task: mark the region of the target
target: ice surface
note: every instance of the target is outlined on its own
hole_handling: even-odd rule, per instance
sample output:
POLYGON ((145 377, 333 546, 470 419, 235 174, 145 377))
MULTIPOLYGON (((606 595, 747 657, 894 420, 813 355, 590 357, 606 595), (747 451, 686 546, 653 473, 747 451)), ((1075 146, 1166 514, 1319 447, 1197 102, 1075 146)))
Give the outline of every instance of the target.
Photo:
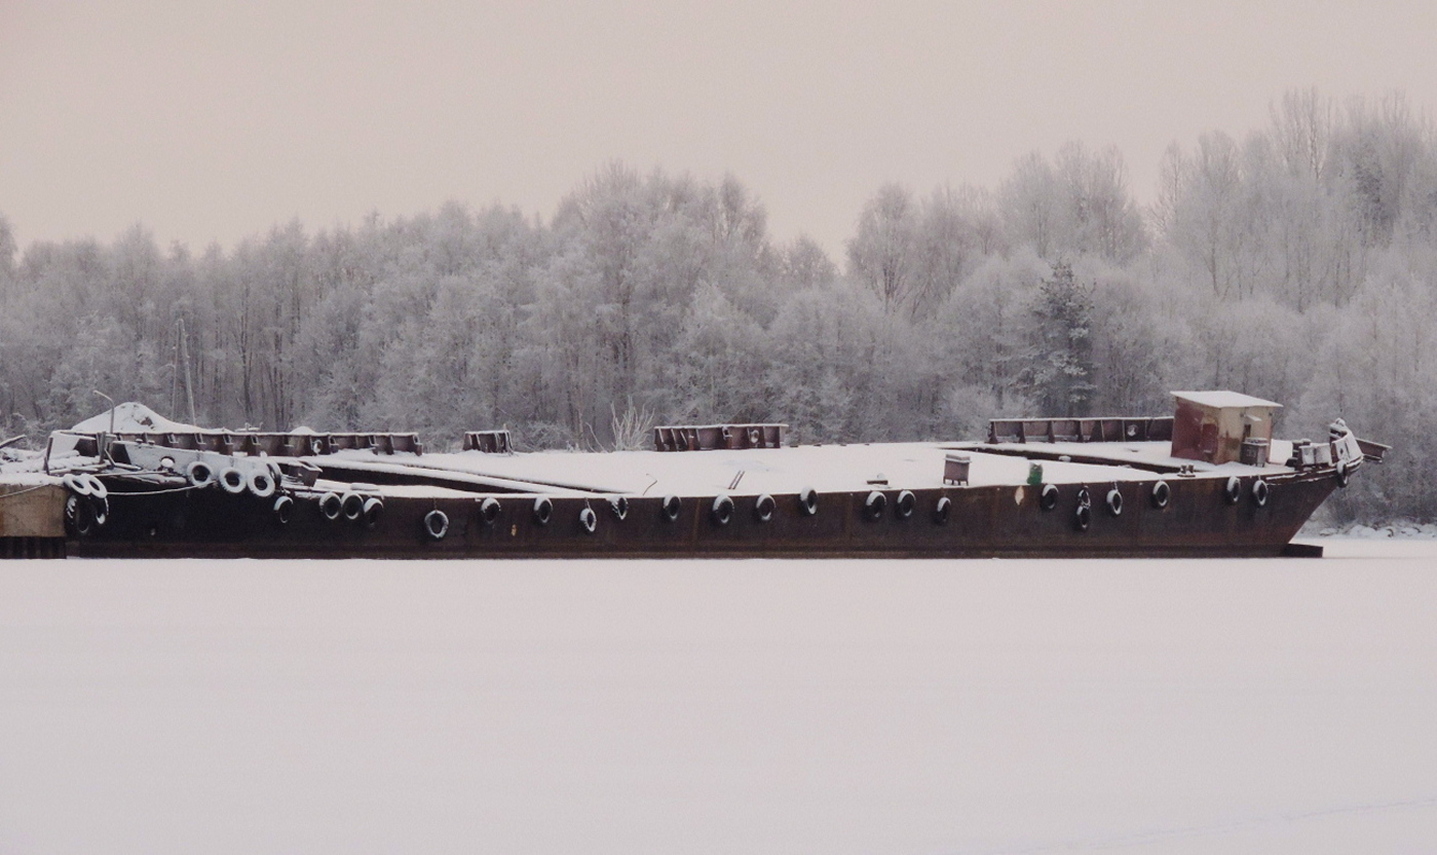
POLYGON ((1437 837, 1437 543, 1406 557, 1381 557, 1388 543, 1347 539, 1338 559, 1135 561, 10 562, 0 567, 0 852, 211 853, 287 852, 764 853, 1293 853, 1425 851, 1437 837))

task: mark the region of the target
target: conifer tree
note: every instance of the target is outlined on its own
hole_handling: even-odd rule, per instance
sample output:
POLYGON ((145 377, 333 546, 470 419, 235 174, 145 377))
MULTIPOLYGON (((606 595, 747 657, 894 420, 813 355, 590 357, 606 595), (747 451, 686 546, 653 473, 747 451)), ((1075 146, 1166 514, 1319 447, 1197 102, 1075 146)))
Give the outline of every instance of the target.
POLYGON ((1091 330, 1093 307, 1091 289, 1076 282, 1071 265, 1061 261, 1054 264, 1051 277, 1042 280, 1030 311, 1029 350, 1019 381, 1031 399, 1037 402, 1043 415, 1072 417, 1087 416, 1095 388, 1091 330))

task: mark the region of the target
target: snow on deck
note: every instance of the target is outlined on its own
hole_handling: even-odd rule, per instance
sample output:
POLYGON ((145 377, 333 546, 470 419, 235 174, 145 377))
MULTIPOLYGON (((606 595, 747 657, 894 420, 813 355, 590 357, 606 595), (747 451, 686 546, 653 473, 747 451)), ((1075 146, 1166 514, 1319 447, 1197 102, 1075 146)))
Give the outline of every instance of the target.
MULTIPOLYGON (((1189 465, 1200 473, 1271 474, 1287 471, 1280 463, 1258 468, 1230 462, 1220 466, 1170 457, 1168 442, 995 444, 915 442, 837 445, 811 445, 773 449, 717 450, 690 452, 625 451, 617 452, 530 452, 504 455, 475 452, 378 455, 366 450, 350 450, 307 459, 319 465, 345 463, 387 474, 401 474, 410 468, 441 470, 490 479, 497 490, 531 490, 560 495, 575 491, 657 496, 719 494, 747 495, 795 493, 808 486, 820 492, 847 492, 871 489, 922 489, 943 487, 945 456, 961 454, 970 459, 969 486, 1027 484, 1030 462, 1025 453, 1043 457, 1106 458, 1111 465, 1037 458, 1044 483, 1097 483, 1153 481, 1168 476, 1140 466, 1176 467, 1189 465)), ((33 482, 41 464, 41 454, 33 451, 23 459, 0 464, 0 475, 6 482, 33 482)), ((430 495, 441 488, 421 485, 401 488, 385 485, 379 492, 388 495, 430 495)), ((1272 460, 1283 461, 1291 454, 1291 442, 1274 440, 1271 449, 1272 460)), ((72 453, 52 458, 55 464, 91 462, 72 453)), ((337 481, 329 489, 343 489, 337 481)))
POLYGON ((1286 470, 1285 461, 1292 455, 1292 441, 1271 440, 1268 463, 1262 466, 1249 466, 1235 461, 1219 464, 1171 456, 1169 442, 1076 443, 1072 442, 1042 443, 1002 443, 967 446, 977 451, 987 449, 1012 453, 1037 453, 1045 456, 1102 457, 1109 459, 1113 465, 1150 466, 1170 468, 1189 466, 1196 472, 1234 472, 1242 474, 1266 473, 1270 474, 1286 470))
POLYGON ((117 405, 112 411, 108 409, 78 423, 70 429, 75 432, 89 433, 113 430, 119 432, 141 432, 164 433, 198 432, 206 429, 191 425, 177 422, 160 415, 145 405, 135 402, 124 402, 117 405))
MULTIPOLYGON (((802 446, 789 448, 680 452, 630 451, 600 453, 568 452, 537 452, 502 455, 467 452, 378 459, 383 461, 513 480, 635 495, 794 493, 808 486, 822 492, 858 491, 878 487, 901 489, 941 488, 946 455, 961 454, 970 457, 969 486, 1016 485, 1028 482, 1029 459, 989 451, 1040 452, 1045 455, 1104 456, 1113 459, 1113 465, 1040 460, 1044 483, 1093 483, 1153 481, 1166 476, 1133 466, 1156 464, 1171 467, 1192 465, 1199 471, 1251 473, 1284 471, 1281 466, 1255 467, 1234 463, 1218 466, 1170 457, 1167 442, 1009 445, 994 446, 932 442, 802 446)), ((342 452, 336 459, 375 462, 377 457, 369 452, 342 452)))

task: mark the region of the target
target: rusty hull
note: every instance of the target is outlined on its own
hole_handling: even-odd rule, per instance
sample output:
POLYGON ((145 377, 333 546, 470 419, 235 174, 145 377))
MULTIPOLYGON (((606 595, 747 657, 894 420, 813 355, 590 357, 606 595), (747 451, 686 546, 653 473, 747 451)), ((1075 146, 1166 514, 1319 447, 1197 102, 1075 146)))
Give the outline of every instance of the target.
POLYGON ((806 514, 796 493, 775 494, 771 519, 760 520, 754 495, 733 495, 731 519, 722 524, 712 511, 717 495, 683 496, 676 520, 664 516, 661 496, 629 496, 622 520, 606 496, 549 496, 554 511, 545 525, 532 512, 538 495, 509 493, 385 498, 383 513, 370 529, 360 521, 324 518, 315 495, 298 497, 292 519, 281 525, 267 501, 215 490, 153 495, 126 494, 120 484, 110 492, 111 524, 90 538, 69 542, 71 556, 456 558, 871 557, 877 558, 1277 556, 1338 482, 1332 470, 1299 472, 1266 478, 1270 491, 1265 505, 1253 499, 1253 475, 1242 478, 1241 499, 1229 505, 1225 491, 1227 477, 1170 477, 1171 499, 1164 509, 1150 501, 1151 482, 1124 482, 1121 513, 1113 514, 1104 498, 1114 482, 1057 485, 1057 503, 1044 511, 1037 486, 951 486, 913 491, 912 512, 905 517, 900 512, 901 489, 882 488, 884 510, 872 516, 866 504, 871 491, 819 493, 816 514, 806 514), (448 533, 440 540, 425 534, 424 517, 440 509, 449 519, 448 533), (1091 498, 1089 527, 1078 529, 1080 493, 1085 487, 1091 498), (500 504, 494 519, 487 522, 480 507, 490 497, 500 504), (586 508, 593 512, 594 530, 589 533, 580 520, 586 508), (952 504, 944 520, 935 513, 942 499, 952 504))

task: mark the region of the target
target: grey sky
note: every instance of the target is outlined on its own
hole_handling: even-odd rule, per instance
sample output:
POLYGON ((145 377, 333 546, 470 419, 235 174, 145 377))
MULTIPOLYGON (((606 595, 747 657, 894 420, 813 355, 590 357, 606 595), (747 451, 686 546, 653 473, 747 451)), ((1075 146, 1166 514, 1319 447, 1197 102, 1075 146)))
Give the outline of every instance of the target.
POLYGON ((731 171, 766 203, 777 239, 808 232, 837 254, 866 198, 884 181, 899 181, 922 193, 941 183, 995 186, 1019 156, 1036 149, 1050 156, 1067 139, 1122 149, 1136 195, 1150 198, 1160 153, 1173 140, 1189 147, 1205 129, 1241 134, 1265 124, 1269 103, 1288 88, 1314 86, 1337 97, 1402 90, 1423 111, 1437 103, 1437 4, 1285 2, 1103 3, 616 2, 494 3, 144 2, 0 2, 0 206, 22 242, 93 235, 105 241, 140 221, 162 242, 226 245, 297 217, 312 231, 359 220, 368 212, 407 217, 453 198, 478 207, 497 200, 548 218, 562 196, 608 159, 712 180, 731 171))

